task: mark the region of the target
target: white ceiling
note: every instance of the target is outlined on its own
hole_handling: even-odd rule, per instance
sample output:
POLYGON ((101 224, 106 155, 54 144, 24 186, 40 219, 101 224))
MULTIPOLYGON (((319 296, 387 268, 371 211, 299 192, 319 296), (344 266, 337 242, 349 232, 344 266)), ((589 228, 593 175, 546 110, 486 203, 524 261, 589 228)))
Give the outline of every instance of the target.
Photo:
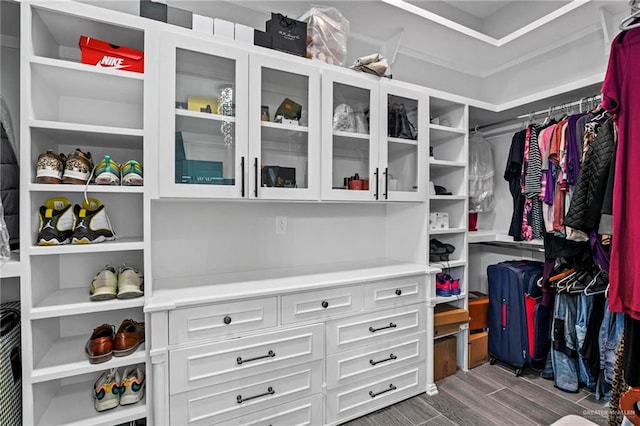
MULTIPOLYGON (((479 0, 445 0, 442 2, 453 7, 480 19, 484 19, 495 13, 500 9, 508 5, 509 1, 501 1, 497 0, 493 1, 479 0)), ((411 2, 418 5, 426 3, 434 2, 431 0, 420 0, 418 1, 411 2)))

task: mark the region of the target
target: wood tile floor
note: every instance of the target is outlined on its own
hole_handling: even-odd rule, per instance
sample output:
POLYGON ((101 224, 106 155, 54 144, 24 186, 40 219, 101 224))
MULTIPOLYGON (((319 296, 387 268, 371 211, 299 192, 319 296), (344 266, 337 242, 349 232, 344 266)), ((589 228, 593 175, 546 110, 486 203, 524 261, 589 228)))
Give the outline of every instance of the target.
POLYGON ((498 364, 492 366, 485 364, 467 372, 461 372, 437 382, 439 393, 431 397, 422 394, 347 423, 342 426, 399 426, 476 425, 480 426, 491 425, 517 426, 532 425, 549 425, 565 415, 576 414, 602 426, 607 424, 608 409, 604 401, 597 401, 594 395, 584 389, 577 393, 566 393, 555 388, 552 381, 542 379, 535 372, 526 370, 521 377, 515 377, 514 371, 498 364))

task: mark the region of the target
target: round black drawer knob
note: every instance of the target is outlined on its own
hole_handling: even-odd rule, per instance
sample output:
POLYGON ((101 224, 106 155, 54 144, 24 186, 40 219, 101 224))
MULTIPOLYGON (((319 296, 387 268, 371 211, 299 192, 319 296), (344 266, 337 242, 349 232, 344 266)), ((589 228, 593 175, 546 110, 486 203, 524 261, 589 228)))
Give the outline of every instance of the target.
POLYGON ((402 290, 400 289, 396 289, 395 292, 396 295, 398 296, 402 295, 402 290))
POLYGON ((223 320, 224 324, 229 325, 232 321, 231 317, 227 316, 225 316, 223 320))
POLYGON ((322 301, 321 306, 324 308, 328 308, 329 304, 327 301, 322 301))

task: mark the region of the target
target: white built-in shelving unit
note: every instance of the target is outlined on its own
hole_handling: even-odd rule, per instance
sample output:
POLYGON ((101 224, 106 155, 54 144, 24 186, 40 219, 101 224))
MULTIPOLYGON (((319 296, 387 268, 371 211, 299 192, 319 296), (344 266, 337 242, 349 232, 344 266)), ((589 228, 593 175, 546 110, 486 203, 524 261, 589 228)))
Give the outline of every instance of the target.
POLYGON ((147 233, 145 226, 148 216, 147 186, 135 187, 35 183, 37 157, 48 150, 67 155, 77 148, 90 153, 96 165, 106 154, 119 163, 134 159, 144 165, 148 180, 156 168, 147 162, 156 118, 150 105, 155 91, 150 89, 155 68, 142 73, 100 68, 81 63, 78 44, 81 34, 144 51, 147 61, 155 61, 143 19, 73 2, 21 2, 21 9, 21 188, 21 260, 23 387, 23 425, 113 425, 148 416, 145 399, 138 404, 118 407, 107 412, 97 412, 94 407, 92 393, 94 383, 105 370, 136 365, 145 366, 147 359, 145 344, 128 357, 115 357, 101 364, 90 364, 84 348, 94 328, 104 323, 118 327, 124 319, 144 320, 144 298, 92 302, 89 298, 89 286, 93 277, 108 264, 117 267, 127 264, 148 273, 147 233), (85 245, 37 246, 36 241, 39 225, 38 210, 49 198, 65 197, 73 204, 82 204, 86 192, 87 197, 98 198, 104 206, 117 237, 114 241, 85 245))

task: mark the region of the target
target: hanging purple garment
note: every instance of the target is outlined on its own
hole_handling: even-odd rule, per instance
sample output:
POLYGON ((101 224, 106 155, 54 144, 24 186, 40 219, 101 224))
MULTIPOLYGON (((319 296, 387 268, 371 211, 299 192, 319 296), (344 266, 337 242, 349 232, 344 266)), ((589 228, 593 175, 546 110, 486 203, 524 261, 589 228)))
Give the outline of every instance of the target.
POLYGON ((567 181, 569 185, 574 185, 580 172, 580 154, 581 150, 577 144, 582 144, 582 141, 578 141, 576 129, 576 122, 586 114, 581 113, 573 115, 568 118, 567 137, 567 181))
POLYGON ((591 231, 589 237, 590 244, 592 248, 592 252, 594 260, 601 269, 608 274, 609 272, 609 268, 610 256, 606 252, 603 247, 598 240, 598 237, 595 231, 591 231))

